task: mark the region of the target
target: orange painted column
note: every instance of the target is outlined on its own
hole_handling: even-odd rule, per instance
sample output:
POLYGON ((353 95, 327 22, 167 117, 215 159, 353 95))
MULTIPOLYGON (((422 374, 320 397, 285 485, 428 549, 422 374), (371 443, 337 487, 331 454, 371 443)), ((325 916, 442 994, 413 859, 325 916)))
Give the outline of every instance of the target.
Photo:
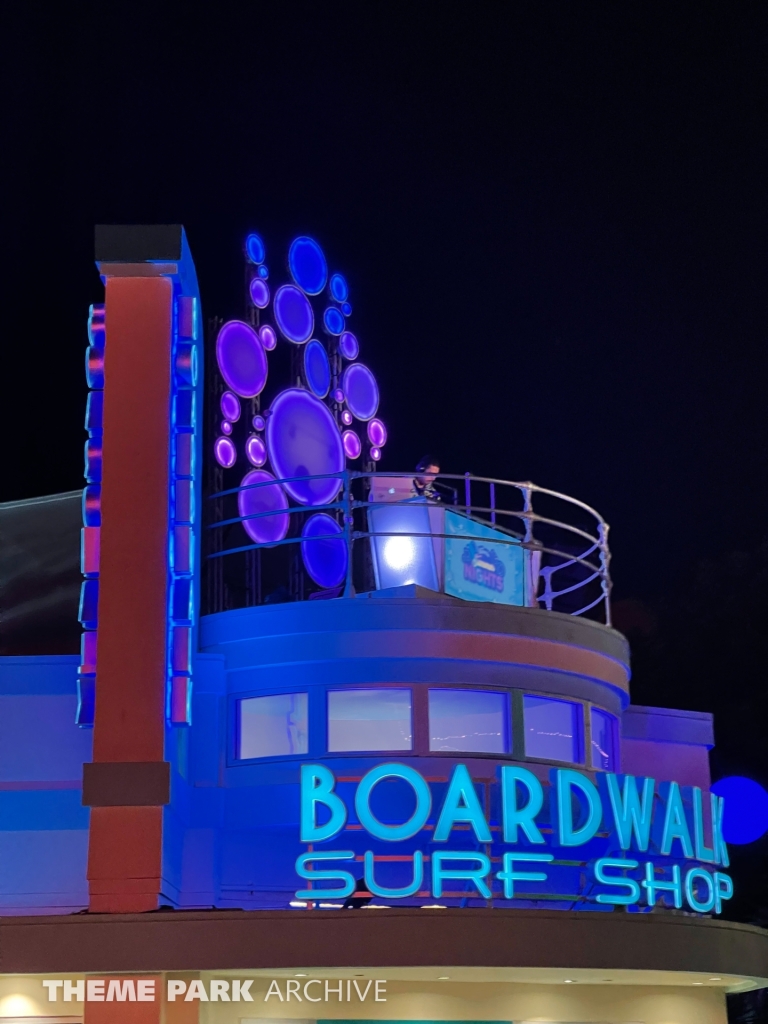
MULTIPOLYGON (((84 766, 83 802, 91 808, 88 866, 91 911, 105 912, 140 912, 157 908, 162 893, 163 809, 170 799, 170 774, 164 751, 169 693, 169 589, 173 582, 169 540, 173 527, 175 483, 171 479, 172 455, 180 451, 172 414, 175 333, 184 292, 196 294, 197 284, 181 226, 141 228, 124 227, 97 229, 97 257, 105 286, 105 330, 101 514, 93 762, 84 766)), ((188 665, 182 665, 184 692, 191 684, 188 665)), ((190 635, 189 627, 181 628, 182 639, 190 635)))

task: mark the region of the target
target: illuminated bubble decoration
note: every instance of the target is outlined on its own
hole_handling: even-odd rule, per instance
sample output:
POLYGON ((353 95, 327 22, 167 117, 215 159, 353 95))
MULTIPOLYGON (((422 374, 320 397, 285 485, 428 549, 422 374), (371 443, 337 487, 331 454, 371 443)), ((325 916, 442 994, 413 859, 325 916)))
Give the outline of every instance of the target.
POLYGON ((362 421, 367 421, 373 418, 378 408, 379 402, 379 390, 373 373, 364 365, 360 363, 353 363, 345 369, 342 379, 342 386, 349 409, 356 418, 362 421))
POLYGON ((220 402, 221 412, 226 419, 231 422, 235 422, 239 420, 241 413, 241 406, 238 398, 233 392, 227 391, 222 394, 220 402))
POLYGON ((350 361, 356 359, 359 353, 359 345, 356 336, 350 332, 344 330, 339 339, 339 350, 343 357, 350 361))
POLYGON ((249 537, 257 544, 273 544, 285 538, 289 525, 288 502, 284 490, 267 470, 255 469, 246 474, 241 483, 241 489, 238 493, 238 511, 243 520, 242 524, 249 537))
POLYGON ((257 334, 248 324, 240 321, 231 321, 223 325, 219 332, 216 343, 216 352, 218 365, 223 378, 232 390, 242 397, 254 397, 262 391, 267 381, 268 365, 265 351, 257 334))
POLYGON ((280 287, 275 294, 273 305, 275 317, 278 327, 285 338, 296 344, 302 344, 309 340, 314 330, 314 316, 311 304, 304 293, 298 287, 288 284, 280 287))
POLYGON ((345 301, 348 297, 348 286, 346 280, 343 275, 336 273, 330 278, 330 291, 332 296, 336 301, 341 302, 345 301))
POLYGON ((231 468, 235 463, 237 458, 237 454, 235 446, 231 439, 225 436, 219 436, 215 442, 214 447, 214 454, 217 462, 224 468, 231 468))
POLYGON ((260 236, 256 234, 249 234, 246 239, 245 244, 245 248, 246 254, 251 263, 258 264, 262 263, 265 257, 265 246, 260 236))
POLYGON ((343 317, 339 310, 335 307, 328 307, 323 314, 323 323, 326 331, 330 334, 336 336, 340 335, 343 331, 345 326, 343 317))
POLYGON ((739 776, 729 776, 711 785, 711 791, 725 800, 723 819, 723 837, 727 843, 737 845, 749 844, 762 837, 768 830, 768 793, 762 785, 751 779, 739 776))
POLYGON ((327 277, 327 264, 321 248, 315 240, 306 236, 295 238, 290 247, 288 257, 288 264, 291 275, 296 284, 305 292, 310 295, 318 295, 326 285, 327 277))
POLYGON ((330 389, 331 379, 331 371, 328 356, 324 347, 320 341, 314 339, 308 343, 304 352, 304 368, 306 381, 310 389, 317 397, 322 398, 326 397, 330 389))
POLYGON ((345 396, 342 390, 337 388, 333 393, 333 397, 334 401, 340 404, 345 401, 345 396))
POLYGON ((221 422, 221 429, 222 433, 227 435, 231 435, 232 431, 232 425, 229 421, 225 420, 221 422))
POLYGON ((348 555, 342 529, 336 521, 325 513, 316 513, 307 520, 302 531, 301 552, 305 568, 313 581, 323 588, 330 589, 338 586, 344 581, 348 566, 348 555))
POLYGON ((265 426, 265 420, 263 416, 256 414, 252 419, 252 425, 255 430, 259 431, 263 431, 265 426))
POLYGON ((341 418, 342 422, 345 426, 349 426, 353 423, 353 419, 352 415, 349 411, 345 409, 341 414, 341 418))
POLYGON ((381 453, 380 449, 376 447, 372 447, 370 450, 370 458, 374 461, 379 461, 381 458, 381 453))
POLYGON ((357 459, 360 455, 362 451, 362 445, 359 437, 355 431, 351 430, 345 430, 342 435, 342 440, 344 451, 347 457, 351 459, 357 459))
MULTIPOLYGON (((277 396, 271 407, 266 428, 267 448, 271 465, 276 476, 281 479, 339 473, 344 469, 345 459, 340 432, 327 405, 307 391, 300 389, 288 389, 277 396)), ((332 503, 341 486, 341 479, 331 475, 325 479, 292 481, 284 485, 291 497, 301 504, 318 505, 332 503)))
POLYGON ((269 273, 268 268, 264 265, 259 266, 257 271, 259 276, 265 280, 269 277, 269 273))
POLYGON ((367 427, 367 432, 369 440, 373 446, 380 448, 385 445, 387 438, 387 433, 385 425, 380 419, 374 418, 369 421, 367 427))
POLYGON ((265 350, 270 351, 274 350, 277 344, 277 336, 273 327, 269 325, 263 325, 259 330, 259 337, 265 350))
POLYGON ((255 434, 248 436, 245 447, 247 460, 254 466, 259 468, 265 465, 267 458, 267 453, 265 444, 262 438, 255 434))
POLYGON ((269 286, 261 277, 257 276, 250 281, 249 293, 251 300, 256 308, 263 309, 268 306, 270 298, 269 286))

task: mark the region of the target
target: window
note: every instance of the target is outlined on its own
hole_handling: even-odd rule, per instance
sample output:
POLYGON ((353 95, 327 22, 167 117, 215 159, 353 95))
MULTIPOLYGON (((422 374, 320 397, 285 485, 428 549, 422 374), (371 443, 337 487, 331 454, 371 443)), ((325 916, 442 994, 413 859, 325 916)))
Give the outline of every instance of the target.
POLYGON ((475 690, 447 689, 429 689, 429 711, 430 751, 463 751, 493 753, 504 753, 509 750, 508 731, 508 699, 505 693, 475 690))
POLYGON ((525 754, 529 756, 549 760, 573 763, 581 763, 583 759, 582 729, 583 725, 582 705, 573 702, 526 694, 523 699, 524 705, 525 754))
POLYGON ((308 753, 308 693, 292 693, 250 698, 239 700, 237 756, 242 759, 308 753))
POLYGON ((394 688, 366 689, 351 688, 328 691, 328 750, 332 752, 353 751, 403 751, 412 749, 412 723, 411 690, 394 688))
POLYGON ((617 722, 615 717, 593 706, 591 710, 591 762, 593 767, 601 770, 612 771, 616 770, 617 752, 617 722))

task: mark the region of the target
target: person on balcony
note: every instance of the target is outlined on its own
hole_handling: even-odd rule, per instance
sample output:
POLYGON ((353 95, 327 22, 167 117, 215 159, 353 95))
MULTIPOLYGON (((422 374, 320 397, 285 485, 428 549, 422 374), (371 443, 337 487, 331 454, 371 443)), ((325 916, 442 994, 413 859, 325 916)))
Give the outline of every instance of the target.
POLYGON ((413 492, 417 497, 421 497, 433 502, 440 502, 442 499, 435 486, 435 480, 440 472, 440 465, 438 460, 431 456, 426 456, 419 461, 415 468, 417 475, 413 481, 413 492))

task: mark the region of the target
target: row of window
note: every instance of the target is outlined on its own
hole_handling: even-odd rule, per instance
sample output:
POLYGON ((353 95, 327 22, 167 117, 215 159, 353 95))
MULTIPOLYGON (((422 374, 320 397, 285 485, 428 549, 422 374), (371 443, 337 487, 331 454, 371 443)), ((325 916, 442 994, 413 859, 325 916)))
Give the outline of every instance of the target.
MULTIPOLYGON (((616 718, 599 708, 574 701, 524 693, 514 702, 510 691, 446 688, 429 688, 427 709, 428 727, 428 751, 438 753, 470 753, 510 755, 575 764, 585 764, 588 749, 590 766, 600 770, 615 770, 618 752, 618 724, 616 718), (516 737, 512 726, 519 721, 516 737)), ((327 753, 407 752, 414 751, 414 714, 412 689, 403 687, 349 688, 326 691, 327 753)), ((305 691, 246 698, 238 701, 236 757, 241 760, 309 754, 309 697, 305 691)))

